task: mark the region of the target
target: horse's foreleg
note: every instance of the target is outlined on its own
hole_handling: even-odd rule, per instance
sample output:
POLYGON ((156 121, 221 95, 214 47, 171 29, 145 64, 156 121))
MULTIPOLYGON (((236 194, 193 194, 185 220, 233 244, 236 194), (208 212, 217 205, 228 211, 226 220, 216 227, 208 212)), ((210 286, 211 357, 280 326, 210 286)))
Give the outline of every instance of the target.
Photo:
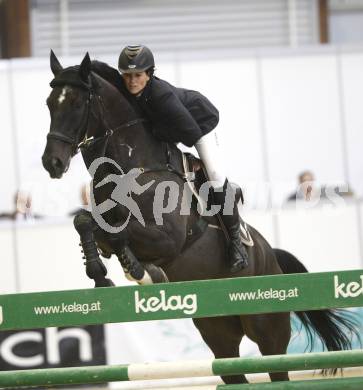
POLYGON ((123 269, 125 274, 126 278, 131 281, 135 281, 142 285, 152 284, 153 282, 152 278, 130 249, 126 244, 120 251, 116 252, 116 254, 123 269))
POLYGON ((89 278, 95 280, 95 287, 106 287, 115 285, 110 279, 105 278, 107 270, 99 256, 94 234, 94 230, 97 226, 94 221, 91 214, 84 210, 77 214, 74 218, 74 226, 80 236, 82 250, 84 254, 83 258, 85 259, 86 273, 89 278))
POLYGON ((166 263, 179 255, 183 244, 185 240, 185 229, 181 229, 182 233, 179 233, 177 228, 168 224, 164 224, 164 226, 158 226, 154 223, 147 223, 146 229, 136 222, 130 222, 127 229, 128 236, 132 242, 131 246, 126 245, 125 241, 117 240, 116 236, 112 239, 113 243, 111 244, 123 268, 127 278, 140 284, 164 283, 169 281, 167 275, 161 267, 154 264, 154 261, 162 262, 166 263), (137 259, 142 259, 142 263, 137 259))
POLYGON ((168 282, 168 278, 162 268, 155 265, 151 263, 147 263, 141 264, 127 245, 124 249, 120 255, 117 256, 125 273, 126 278, 131 281, 136 281, 138 284, 143 285, 168 282))
POLYGON ((108 238, 108 242, 119 261, 124 271, 126 278, 131 281, 134 281, 141 285, 144 285, 156 283, 168 282, 167 276, 161 268, 151 263, 141 263, 134 254, 127 244, 124 232, 121 234, 115 234, 108 238))

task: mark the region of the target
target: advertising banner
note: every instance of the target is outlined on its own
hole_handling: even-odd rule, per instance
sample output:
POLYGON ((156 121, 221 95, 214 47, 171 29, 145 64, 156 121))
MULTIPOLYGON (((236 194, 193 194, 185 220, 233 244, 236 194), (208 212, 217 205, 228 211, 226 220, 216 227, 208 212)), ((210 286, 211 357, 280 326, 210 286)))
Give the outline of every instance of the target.
POLYGON ((67 367, 80 366, 101 365, 106 364, 105 342, 104 329, 104 325, 90 325, 92 326, 74 327, 51 327, 44 329, 38 329, 11 331, 0 331, 0 371, 13 370, 67 367))
POLYGON ((21 294, 4 295, 0 296, 0 330, 13 329, 27 329, 43 327, 80 325, 196 317, 208 317, 239 314, 251 314, 311 310, 330 308, 355 307, 363 306, 363 270, 349 271, 266 276, 158 284, 146 286, 133 286, 21 294))

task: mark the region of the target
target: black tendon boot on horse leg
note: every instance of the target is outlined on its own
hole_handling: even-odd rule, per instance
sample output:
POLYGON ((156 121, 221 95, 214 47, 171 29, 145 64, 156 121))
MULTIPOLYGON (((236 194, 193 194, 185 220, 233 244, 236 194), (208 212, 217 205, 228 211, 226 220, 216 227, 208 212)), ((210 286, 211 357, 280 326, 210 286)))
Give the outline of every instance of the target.
POLYGON ((124 230, 119 233, 108 235, 108 242, 119 261, 128 280, 136 282, 141 285, 143 285, 168 282, 168 279, 164 271, 159 267, 151 263, 141 263, 136 257, 128 245, 128 240, 126 231, 124 230))
POLYGON ((235 189, 233 189, 227 179, 221 189, 214 189, 213 192, 214 202, 221 207, 219 215, 227 231, 230 240, 228 249, 228 253, 231 266, 231 272, 236 272, 248 266, 248 254, 244 244, 241 238, 242 230, 241 232, 240 224, 242 220, 239 214, 237 204, 241 197, 235 189), (226 199, 233 201, 232 213, 230 215, 226 215, 226 199), (233 197, 226 197, 233 193, 233 197))
POLYGON ((125 245, 121 251, 117 251, 116 254, 122 266, 125 273, 126 278, 131 281, 136 281, 138 284, 143 285, 168 282, 168 279, 164 271, 159 267, 151 263, 147 263, 141 264, 127 245, 125 245))
POLYGON ((95 287, 103 287, 114 286, 114 283, 109 279, 105 278, 107 270, 100 258, 99 255, 93 231, 95 224, 91 214, 85 210, 78 213, 74 218, 74 226, 80 236, 82 250, 84 254, 83 259, 85 259, 86 273, 89 278, 95 280, 95 287))

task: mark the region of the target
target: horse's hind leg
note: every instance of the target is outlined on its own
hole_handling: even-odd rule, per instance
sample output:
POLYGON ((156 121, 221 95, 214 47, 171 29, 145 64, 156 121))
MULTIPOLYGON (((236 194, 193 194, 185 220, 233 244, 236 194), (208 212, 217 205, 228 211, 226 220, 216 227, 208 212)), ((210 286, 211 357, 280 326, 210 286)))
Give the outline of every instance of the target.
MULTIPOLYGON (((267 355, 286 354, 291 334, 290 313, 272 313, 274 314, 256 315, 245 316, 241 317, 244 329, 246 334, 252 341, 256 342, 262 355, 267 355)), ((288 372, 279 372, 277 373, 268 373, 272 381, 289 381, 288 372)))
POLYGON ((107 270, 99 256, 97 247, 94 235, 94 231, 98 228, 91 214, 87 210, 83 210, 74 217, 74 225, 80 236, 81 244, 83 250, 87 276, 95 281, 95 287, 106 287, 115 285, 110 279, 105 278, 107 270))
MULTIPOLYGON (((199 318, 192 320, 198 329, 203 339, 212 351, 216 358, 228 358, 239 357, 239 345, 244 334, 240 319, 238 316, 233 316, 229 317, 199 318)), ((249 383, 244 375, 234 375, 232 376, 222 376, 223 381, 227 384, 232 384, 249 383)))

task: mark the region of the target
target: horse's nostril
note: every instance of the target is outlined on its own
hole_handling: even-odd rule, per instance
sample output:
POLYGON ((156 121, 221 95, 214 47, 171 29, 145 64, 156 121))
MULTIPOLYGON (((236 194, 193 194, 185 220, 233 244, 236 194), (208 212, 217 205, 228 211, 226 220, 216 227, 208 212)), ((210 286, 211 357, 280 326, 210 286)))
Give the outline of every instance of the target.
POLYGON ((48 155, 43 155, 42 160, 44 168, 47 170, 50 175, 51 178, 60 178, 64 172, 65 170, 62 160, 56 157, 46 156, 48 155))
POLYGON ((51 160, 51 164, 54 168, 61 169, 62 167, 62 162, 60 161, 61 160, 55 157, 52 157, 51 160))

